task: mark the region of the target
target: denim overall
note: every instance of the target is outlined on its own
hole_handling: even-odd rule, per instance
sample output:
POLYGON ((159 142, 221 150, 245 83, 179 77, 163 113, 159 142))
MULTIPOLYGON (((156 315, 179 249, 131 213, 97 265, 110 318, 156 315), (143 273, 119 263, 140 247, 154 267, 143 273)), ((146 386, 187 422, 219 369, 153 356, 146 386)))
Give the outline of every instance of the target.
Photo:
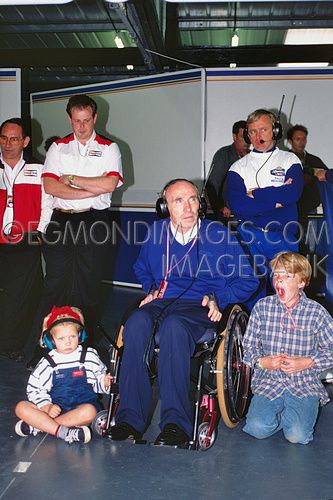
POLYGON ((63 412, 66 412, 74 409, 78 406, 84 404, 92 404, 99 411, 100 407, 97 394, 93 390, 92 385, 87 382, 87 376, 84 364, 87 351, 87 347, 83 345, 79 363, 77 366, 69 368, 58 369, 56 363, 47 353, 45 357, 53 368, 55 368, 52 381, 53 385, 50 392, 53 404, 59 405, 63 412))

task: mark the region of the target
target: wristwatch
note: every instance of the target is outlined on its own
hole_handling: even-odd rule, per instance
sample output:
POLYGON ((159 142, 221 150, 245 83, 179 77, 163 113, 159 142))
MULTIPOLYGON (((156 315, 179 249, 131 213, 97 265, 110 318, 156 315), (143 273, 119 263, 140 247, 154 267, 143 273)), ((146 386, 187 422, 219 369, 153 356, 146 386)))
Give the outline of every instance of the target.
POLYGON ((67 177, 68 183, 69 181, 70 186, 74 186, 73 185, 74 176, 72 175, 68 175, 67 177))

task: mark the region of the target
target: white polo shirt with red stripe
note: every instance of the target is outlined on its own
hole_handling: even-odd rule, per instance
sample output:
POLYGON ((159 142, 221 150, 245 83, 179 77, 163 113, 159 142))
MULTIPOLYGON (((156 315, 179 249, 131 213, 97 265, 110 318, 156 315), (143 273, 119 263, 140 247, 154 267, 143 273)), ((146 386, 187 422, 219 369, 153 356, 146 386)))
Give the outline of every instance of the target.
MULTIPOLYGON (((97 177, 106 173, 107 176, 115 176, 119 179, 116 187, 120 187, 123 183, 121 155, 118 145, 110 140, 99 135, 94 131, 92 136, 84 146, 78 141, 73 133, 65 137, 54 142, 51 146, 47 154, 42 175, 43 178, 53 178, 58 180, 63 175, 74 175, 86 177, 97 177)), ((70 200, 53 197, 53 209, 78 210, 84 210, 93 209, 102 210, 110 207, 111 201, 111 193, 105 193, 91 198, 76 200, 70 200)))

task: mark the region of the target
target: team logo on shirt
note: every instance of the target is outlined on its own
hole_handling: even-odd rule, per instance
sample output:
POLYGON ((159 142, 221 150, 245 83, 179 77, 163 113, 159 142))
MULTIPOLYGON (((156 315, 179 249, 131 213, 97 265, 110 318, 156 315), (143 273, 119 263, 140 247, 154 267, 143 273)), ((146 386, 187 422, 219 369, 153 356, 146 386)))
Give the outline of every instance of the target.
POLYGON ((102 155, 102 151, 96 150, 89 150, 88 156, 90 156, 101 157, 102 155))
POLYGON ((286 172, 284 168, 280 167, 276 167, 270 171, 270 173, 272 177, 272 182, 281 183, 285 182, 284 181, 286 172))
POLYGON ((37 177, 38 173, 37 170, 33 169, 25 169, 23 173, 25 177, 26 176, 33 177, 37 177))

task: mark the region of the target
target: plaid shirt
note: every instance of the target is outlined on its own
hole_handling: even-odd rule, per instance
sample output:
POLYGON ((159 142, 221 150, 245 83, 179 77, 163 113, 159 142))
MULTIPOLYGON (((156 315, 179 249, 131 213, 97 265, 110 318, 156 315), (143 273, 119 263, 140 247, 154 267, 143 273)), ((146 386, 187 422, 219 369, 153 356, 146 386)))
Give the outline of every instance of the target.
POLYGON ((300 398, 307 396, 319 396, 322 404, 326 403, 329 399, 325 389, 320 380, 320 374, 323 370, 333 366, 333 319, 321 305, 310 299, 302 292, 300 299, 290 311, 293 321, 286 313, 286 309, 281 303, 276 295, 266 297, 258 301, 252 310, 246 332, 244 336, 244 362, 253 368, 259 358, 270 355, 278 355, 282 353, 292 356, 310 357, 315 362, 313 367, 289 375, 279 370, 271 370, 255 368, 251 386, 253 393, 265 396, 270 399, 275 399, 283 394, 287 390, 294 396, 300 398))

